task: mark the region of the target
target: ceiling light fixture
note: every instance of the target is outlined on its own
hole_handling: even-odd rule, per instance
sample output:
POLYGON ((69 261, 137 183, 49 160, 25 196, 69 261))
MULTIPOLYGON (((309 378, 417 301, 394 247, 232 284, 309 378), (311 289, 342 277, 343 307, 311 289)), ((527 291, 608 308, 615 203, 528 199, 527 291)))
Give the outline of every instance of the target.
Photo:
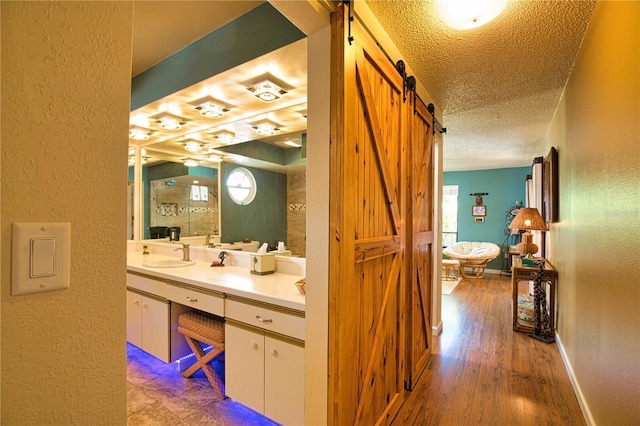
POLYGON ((221 156, 213 154, 208 156, 208 160, 214 162, 222 162, 222 160, 223 160, 221 156))
POLYGON ((441 16, 447 25, 453 28, 462 30, 475 28, 483 25, 489 22, 498 16, 505 7, 508 0, 438 0, 438 9, 441 16))
POLYGON ((187 123, 181 121, 177 118, 169 115, 163 115, 156 120, 160 127, 166 130, 172 131, 181 129, 183 125, 187 123))
POLYGON ((275 134, 277 134, 275 133, 281 129, 278 128, 273 124, 269 122, 265 121, 266 122, 262 122, 258 123, 253 127, 258 134, 265 136, 271 136, 275 134))
POLYGON ((230 132, 226 131, 222 131, 222 132, 215 134, 214 136, 220 144, 221 143, 227 145, 235 143, 238 139, 236 138, 235 133, 230 132))
POLYGON ((144 129, 136 127, 132 127, 130 130, 129 134, 129 138, 136 140, 145 140, 149 139, 149 138, 152 133, 152 132, 146 129, 144 129))
POLYGON ((205 116, 209 118, 218 118, 223 116, 228 110, 224 106, 210 100, 207 100, 195 108, 199 110, 201 115, 205 116))
POLYGON ((188 159, 184 161, 184 165, 188 167, 194 167, 198 166, 198 162, 196 160, 190 159, 188 159))
POLYGON ((302 146, 301 143, 298 142, 293 140, 288 140, 283 143, 286 145, 292 147, 298 148, 302 146))
POLYGON ((185 150, 195 153, 199 152, 203 149, 203 145, 199 142, 192 140, 190 140, 186 142, 185 141, 184 146, 185 150))
POLYGON ((281 95, 288 93, 270 80, 267 79, 255 85, 247 88, 249 91, 253 92, 254 96, 265 102, 270 102, 279 99, 281 95))

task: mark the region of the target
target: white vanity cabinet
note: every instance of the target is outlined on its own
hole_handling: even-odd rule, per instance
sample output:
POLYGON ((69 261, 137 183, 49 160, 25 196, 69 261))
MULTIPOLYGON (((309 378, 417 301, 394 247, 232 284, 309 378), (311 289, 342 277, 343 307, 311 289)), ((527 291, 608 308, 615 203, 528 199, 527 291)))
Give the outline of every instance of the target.
POLYGON ((235 300, 226 300, 225 308, 227 319, 225 327, 225 371, 227 396, 284 425, 300 425, 304 423, 304 317, 299 312, 288 312, 268 307, 245 303, 235 300))
POLYGON ((170 361, 169 344, 169 318, 170 312, 168 300, 156 297, 131 290, 127 290, 127 340, 134 345, 154 356, 166 362, 170 361))
POLYGON ((223 317, 224 313, 224 297, 222 293, 198 289, 193 286, 175 281, 163 279, 157 279, 139 274, 127 273, 127 341, 154 356, 166 362, 173 362, 192 353, 184 337, 177 330, 178 317, 181 313, 193 310, 205 311, 223 317))

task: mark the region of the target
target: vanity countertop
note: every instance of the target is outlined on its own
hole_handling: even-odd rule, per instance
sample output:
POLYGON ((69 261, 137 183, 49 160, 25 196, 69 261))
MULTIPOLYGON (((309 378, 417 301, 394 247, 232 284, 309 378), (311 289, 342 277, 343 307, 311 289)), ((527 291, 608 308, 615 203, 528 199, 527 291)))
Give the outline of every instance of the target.
POLYGON ((294 283, 303 278, 302 276, 286 274, 277 272, 265 275, 251 274, 249 268, 245 267, 227 265, 220 267, 212 267, 210 262, 197 260, 192 266, 172 268, 151 268, 143 266, 143 262, 165 259, 176 259, 176 257, 158 254, 144 255, 140 253, 129 252, 127 256, 127 270, 162 279, 172 280, 231 295, 305 312, 305 296, 299 293, 294 283))

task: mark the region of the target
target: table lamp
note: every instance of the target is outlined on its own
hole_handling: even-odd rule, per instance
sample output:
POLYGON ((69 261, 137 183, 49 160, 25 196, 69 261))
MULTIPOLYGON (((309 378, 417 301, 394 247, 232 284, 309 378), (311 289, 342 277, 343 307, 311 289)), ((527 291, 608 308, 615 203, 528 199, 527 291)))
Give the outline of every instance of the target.
POLYGON ((516 245, 516 250, 522 255, 527 258, 531 258, 533 254, 538 251, 538 246, 532 242, 532 235, 530 231, 533 230, 546 231, 547 229, 546 225, 536 208, 525 207, 520 209, 508 227, 509 229, 526 230, 522 235, 522 242, 516 245))

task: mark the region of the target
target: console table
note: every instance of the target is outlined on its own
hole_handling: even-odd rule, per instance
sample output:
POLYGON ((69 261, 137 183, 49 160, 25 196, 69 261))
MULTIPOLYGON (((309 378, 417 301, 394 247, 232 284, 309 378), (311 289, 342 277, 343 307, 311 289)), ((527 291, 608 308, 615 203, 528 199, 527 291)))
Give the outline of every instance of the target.
MULTIPOLYGON (((539 268, 536 266, 523 266, 520 258, 514 256, 512 270, 512 279, 513 331, 534 332, 533 309, 533 281, 539 268)), ((543 283, 546 283, 546 302, 549 319, 549 325, 551 330, 555 330, 555 308, 556 276, 555 271, 545 259, 544 270, 542 277, 543 283)))

